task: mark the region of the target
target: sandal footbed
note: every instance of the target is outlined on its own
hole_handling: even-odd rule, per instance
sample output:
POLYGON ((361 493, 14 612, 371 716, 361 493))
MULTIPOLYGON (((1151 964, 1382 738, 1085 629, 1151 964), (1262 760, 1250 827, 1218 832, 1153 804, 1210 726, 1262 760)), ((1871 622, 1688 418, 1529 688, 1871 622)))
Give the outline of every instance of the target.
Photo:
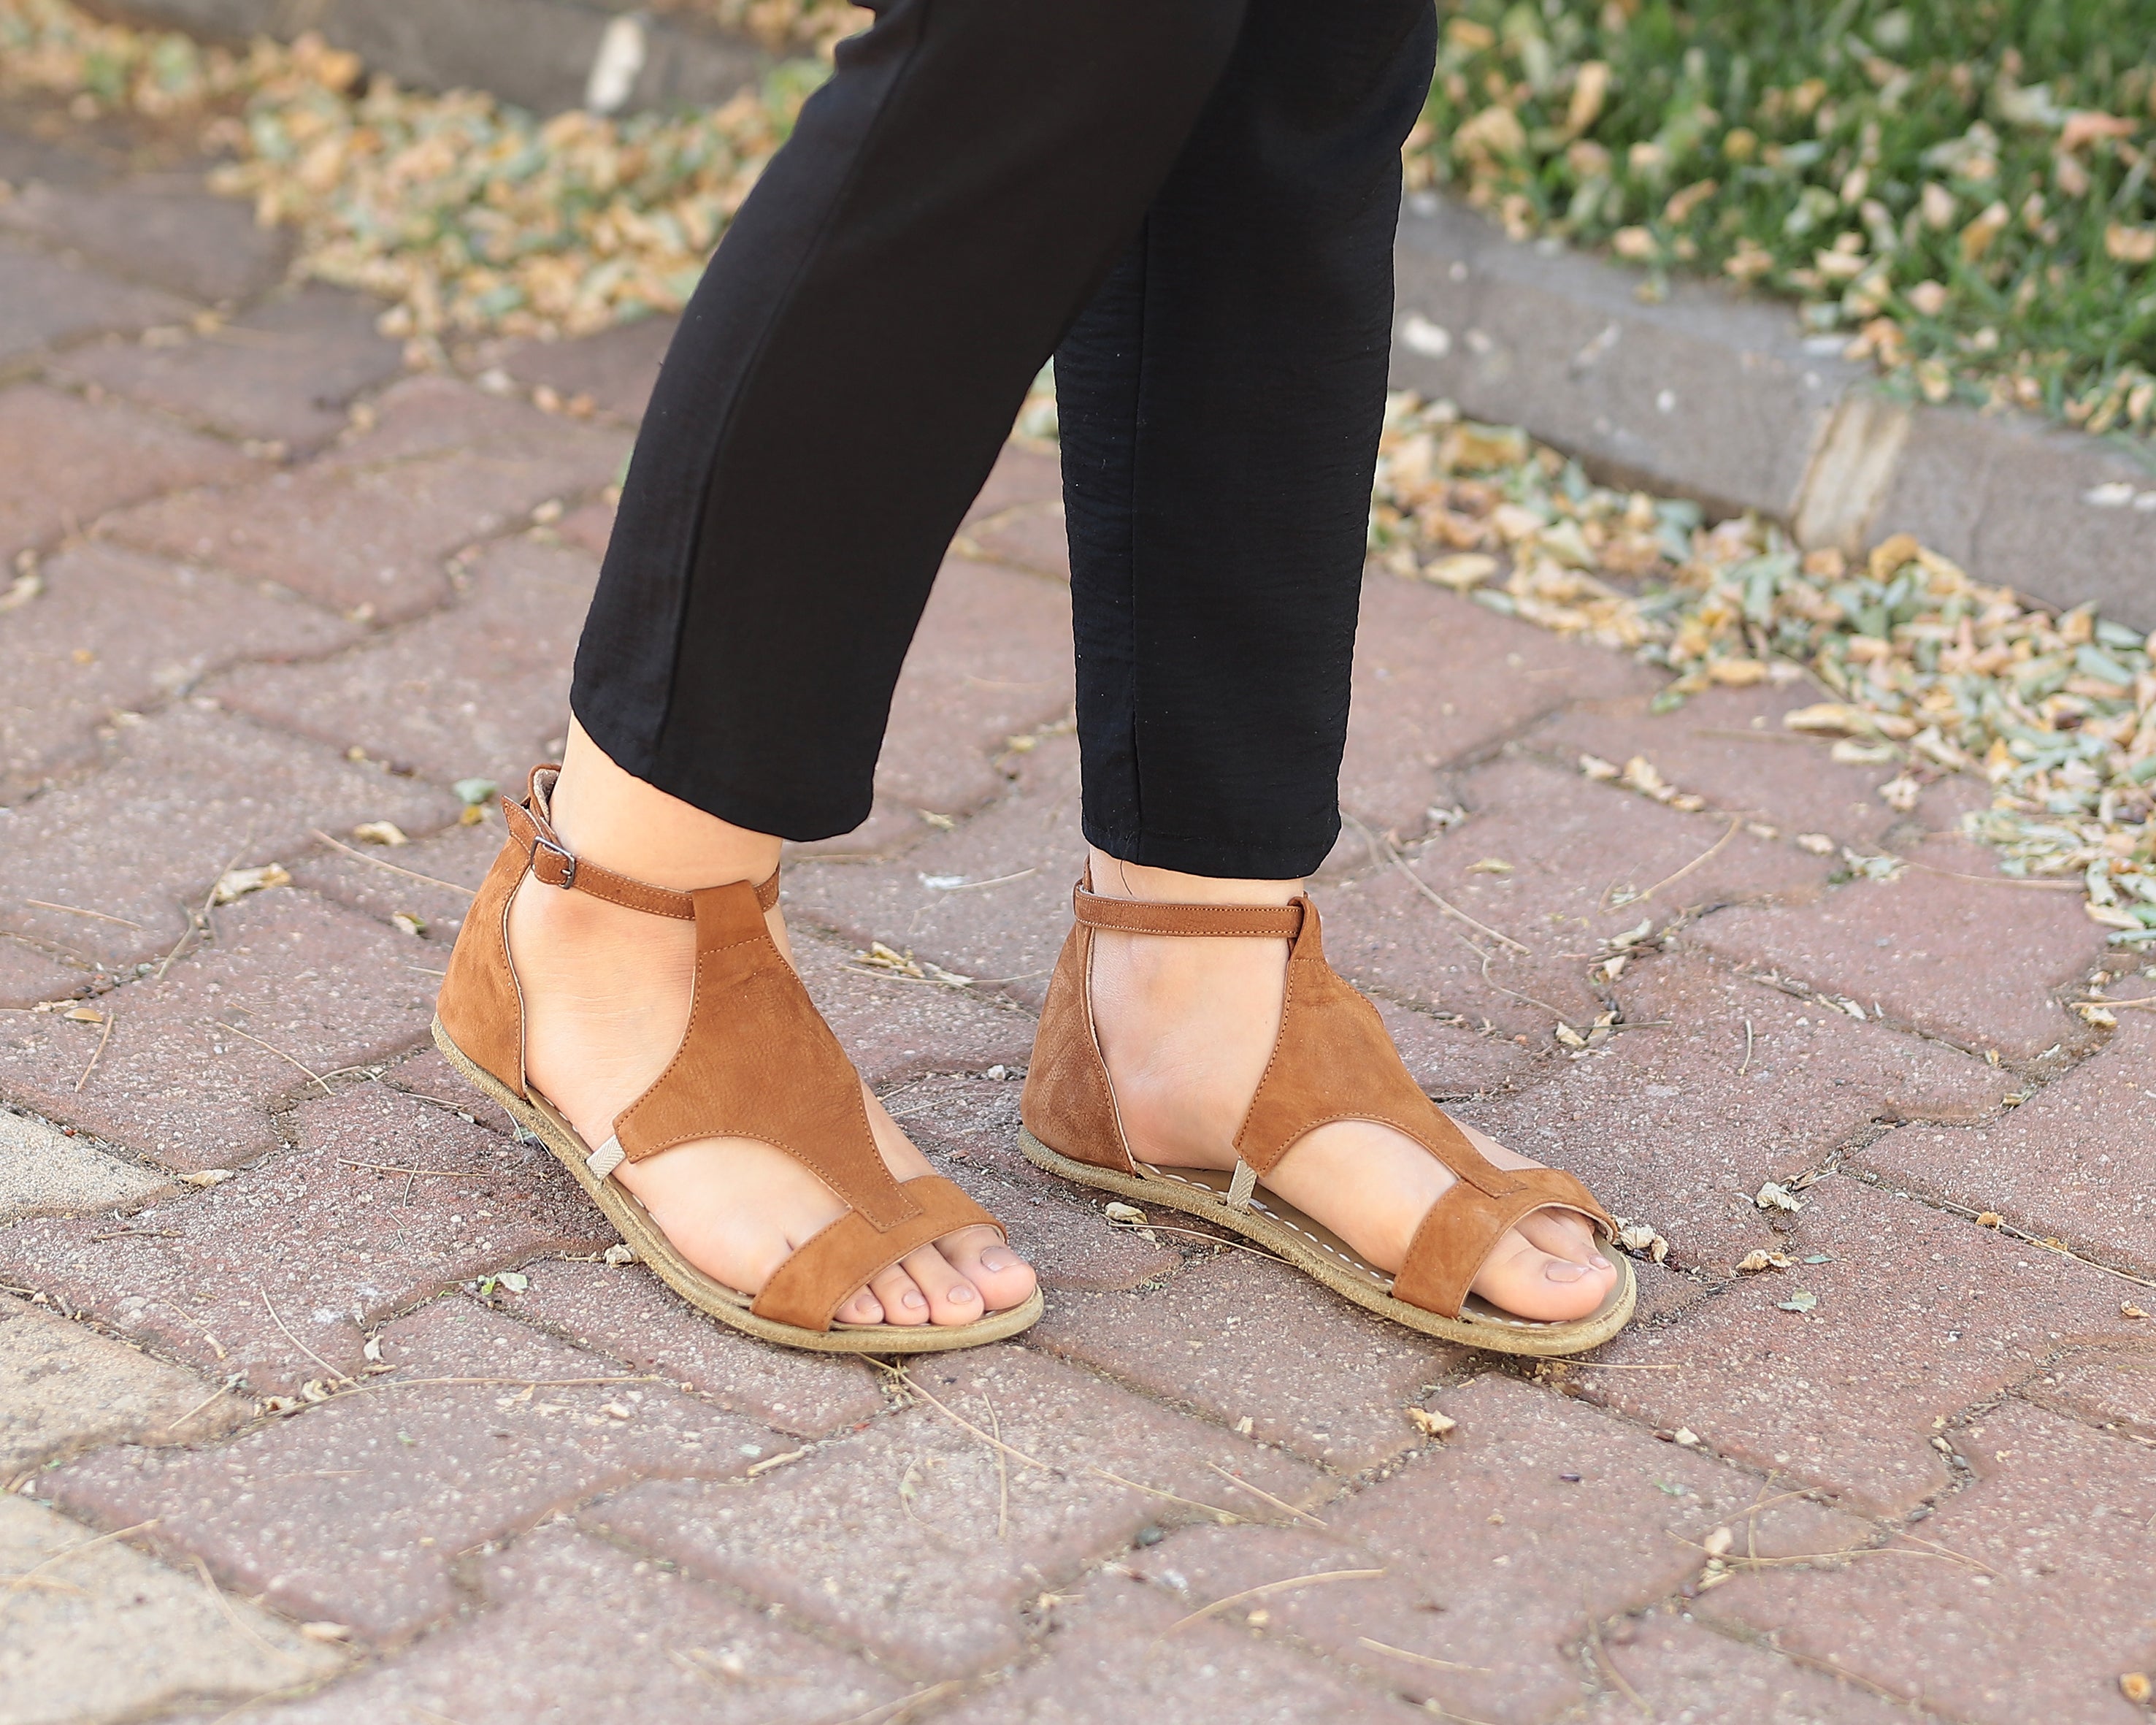
POLYGON ((1563 1357, 1585 1352, 1614 1337, 1631 1318, 1636 1302, 1636 1281, 1630 1263, 1598 1238, 1597 1249, 1618 1271, 1615 1285, 1599 1310, 1579 1320, 1549 1322, 1517 1318, 1471 1295, 1459 1317, 1450 1317, 1400 1301, 1389 1293, 1393 1276, 1370 1265, 1329 1229, 1261 1187, 1248 1211, 1235 1210, 1226 1202, 1229 1173, 1200 1169, 1163 1170, 1141 1164, 1141 1174, 1126 1174, 1067 1157, 1045 1146, 1029 1130, 1020 1129, 1019 1148, 1035 1166, 1076 1183, 1197 1216, 1262 1245, 1360 1307, 1419 1332, 1494 1352, 1537 1357, 1563 1357))
POLYGON ((1025 1303, 963 1326, 868 1326, 837 1323, 823 1331, 765 1319, 752 1311, 752 1297, 717 1281, 683 1258, 633 1195, 613 1179, 596 1177, 585 1165, 589 1149, 567 1121, 542 1099, 521 1097, 465 1056, 437 1018, 432 1034, 443 1055, 470 1084, 503 1108, 516 1123, 540 1141, 563 1165, 647 1265, 680 1296, 707 1316, 764 1341, 812 1352, 846 1354, 909 1355, 963 1349, 1009 1338, 1029 1328, 1043 1313, 1043 1299, 1038 1287, 1025 1303))

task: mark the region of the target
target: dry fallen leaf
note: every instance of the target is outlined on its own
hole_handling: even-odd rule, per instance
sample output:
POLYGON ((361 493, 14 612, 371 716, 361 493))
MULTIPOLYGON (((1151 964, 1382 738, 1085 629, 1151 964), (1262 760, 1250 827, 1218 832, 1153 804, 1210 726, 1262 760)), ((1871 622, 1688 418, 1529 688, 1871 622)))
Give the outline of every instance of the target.
POLYGON ((2137 1671, 2122 1674, 2118 1681, 2122 1694, 2129 1701, 2138 1704, 2147 1704, 2156 1693, 2156 1686, 2147 1674, 2137 1671))
POLYGON ((1755 1249, 1738 1262, 1735 1267, 1738 1271, 1746 1273, 1758 1273, 1769 1269, 1785 1269, 1791 1266, 1793 1260, 1785 1254, 1764 1249, 1755 1249))
POLYGON ((233 1177, 233 1170, 220 1168, 208 1168, 184 1174, 181 1177, 184 1182, 194 1187, 205 1188, 222 1182, 233 1177))
POLYGON ((1825 856, 1832 854, 1837 847, 1833 839, 1826 834, 1815 833, 1799 834, 1794 841, 1800 848, 1814 855, 1825 856))
POLYGON ((2131 1302, 2123 1302, 2120 1309, 2122 1316, 2129 1319, 2146 1319, 2150 1315, 2145 1309, 2131 1302))
POLYGON ((1977 1214, 1974 1219, 1978 1226, 1991 1228, 1996 1228, 2003 1225, 2005 1218, 2001 1213, 1994 1211, 1986 1210, 1977 1214))
POLYGON ((1702 1547, 1711 1558, 1720 1558, 1726 1555, 1733 1543, 1733 1531, 1725 1525, 1717 1527, 1708 1533, 1702 1542, 1702 1547))
POLYGON ((1445 1438, 1457 1429, 1458 1421, 1439 1411, 1411 1405, 1405 1410, 1409 1419, 1419 1433, 1427 1437, 1445 1438))
POLYGON ((292 878, 282 866, 275 862, 258 867, 228 870, 217 880, 210 897, 213 905, 228 904, 249 893, 290 884, 292 878))
POLYGON ((1103 1214, 1109 1220, 1132 1225, 1145 1225, 1148 1220, 1144 1213, 1134 1206, 1119 1202, 1110 1202, 1103 1207, 1103 1214))
POLYGON ((395 823, 384 820, 378 820, 361 823, 352 829, 352 836, 363 842, 393 847, 403 846, 409 842, 408 838, 395 823))
POLYGON ((1761 1187, 1753 1201, 1759 1209, 1777 1209, 1793 1213, 1804 1208, 1804 1202, 1779 1183, 1769 1182, 1761 1187))

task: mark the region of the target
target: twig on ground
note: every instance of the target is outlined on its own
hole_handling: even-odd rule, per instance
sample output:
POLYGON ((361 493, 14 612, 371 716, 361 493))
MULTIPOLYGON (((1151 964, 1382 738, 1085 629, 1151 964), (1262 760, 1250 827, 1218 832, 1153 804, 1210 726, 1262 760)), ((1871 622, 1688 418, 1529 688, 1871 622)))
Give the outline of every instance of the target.
POLYGON ((1270 1504, 1288 1515, 1321 1529, 1326 1528, 1327 1524, 1314 1516, 1290 1504, 1228 1470, 1217 1463, 1208 1460, 1207 1466, 1233 1485, 1270 1504))
POLYGON ((1652 1718, 1652 1710, 1609 1659, 1603 1640, 1599 1621, 1583 1590, 1583 1609, 1587 1619, 1589 1641, 1597 1671, 1609 1678, 1613 1683, 1642 1714, 1652 1718))
MULTIPOLYGON (((1009 1498, 1009 1488, 1007 1458, 1000 1446, 996 1452, 998 1476, 998 1542, 1008 1542, 1009 1498)), ((1001 1445, 999 1419, 988 1397, 983 1392, 982 1399, 989 1416, 996 1442, 1001 1445)))
POLYGON ((6 1578, 3 1584, 11 1590, 34 1584, 43 1572, 83 1553, 94 1547, 117 1541, 132 1534, 144 1532, 157 1525, 159 1518, 152 1519, 97 1536, 54 1554, 19 1575, 6 1578))
POLYGON ((475 895, 475 889, 406 869, 344 843, 318 828, 310 829, 312 836, 350 857, 413 881, 457 893, 469 898, 475 895))
POLYGON ((1052 1474, 1059 1471, 1050 1465, 1017 1449, 964 1419, 933 1396, 904 1367, 885 1367, 886 1370, 909 1390, 917 1394, 955 1424, 987 1444, 1032 1467, 1052 1474))
POLYGON ((1746 1075, 1753 1055, 1754 1044, 1754 1030, 1753 1022, 1748 1017, 1744 1021, 1745 1036, 1745 1047, 1743 1057, 1738 1074, 1741 1078, 1746 1075))
POLYGON ((1348 816, 1374 850, 1399 871, 1419 893, 1445 914, 1453 917, 1523 955, 1532 956, 1532 949, 1501 931, 1479 921, 1441 896, 1419 878, 1389 842, 1372 834, 1363 822, 1348 816))
POLYGON ((234 1627, 273 1655, 301 1664, 306 1663, 304 1657, 290 1650, 279 1647, 270 1641, 241 1617, 214 1579, 202 1557, 194 1556, 192 1562, 209 1595, 234 1627))
POLYGON ((90 1061, 74 1085, 74 1092, 78 1094, 81 1093, 96 1067, 110 1039, 116 1017, 116 1010, 108 1006, 105 1012, 102 1027, 99 1039, 90 1061))
POLYGON ((1627 902, 1634 904, 1643 903, 1661 890, 1701 868, 1717 853, 1734 837, 1743 824, 1741 818, 1732 818, 1724 833, 1701 855, 1627 902))
POLYGON ((144 926, 129 919, 98 912, 48 901, 25 899, 21 901, 25 906, 57 911, 142 931, 144 926))
POLYGON ((1244 1600, 1268 1596, 1273 1594, 1329 1582, 1374 1578, 1387 1573, 1381 1567, 1315 1573, 1280 1579, 1247 1589, 1218 1599, 1176 1621, 1157 1639, 1164 1640, 1190 1624, 1207 1619, 1244 1600))
POLYGON ((338 1165, 362 1170, 434 1177, 466 1178, 488 1177, 501 1173, 499 1170, 454 1171, 424 1169, 396 1165, 375 1164, 340 1157, 336 1159, 338 1165))
POLYGON ((1439 1669, 1486 1675, 1494 1675, 1490 1669, 1443 1660, 1390 1645, 1366 1636, 1358 1636, 1359 1645, 1410 1661, 1439 1669))
POLYGON ((323 1076, 316 1073, 294 1057, 258 1037, 224 1021, 211 1020, 206 1021, 260 1047, 295 1067, 321 1088, 326 1095, 335 1094, 323 1076))
POLYGON ((265 1289, 258 1282, 257 1292, 273 1321, 289 1341, 328 1373, 333 1382, 350 1383, 354 1381, 348 1374, 341 1372, 325 1361, 293 1332, 278 1313, 265 1289))

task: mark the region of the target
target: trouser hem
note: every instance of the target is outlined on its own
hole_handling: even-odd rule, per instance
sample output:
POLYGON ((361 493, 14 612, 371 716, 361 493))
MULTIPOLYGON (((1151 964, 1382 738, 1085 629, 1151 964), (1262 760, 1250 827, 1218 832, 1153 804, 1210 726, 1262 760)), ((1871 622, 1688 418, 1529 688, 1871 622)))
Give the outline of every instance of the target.
POLYGON ((843 804, 773 798, 727 784, 714 774, 690 765, 666 760, 649 740, 613 732, 606 723, 576 715, 586 733, 613 764, 633 776, 713 816, 744 829, 796 842, 808 842, 839 837, 866 821, 873 805, 872 794, 843 804))
POLYGON ((1081 821, 1086 842, 1123 862, 1211 878, 1276 880, 1306 878, 1320 868, 1337 839, 1340 823, 1336 815, 1325 828, 1291 838, 1273 835, 1261 841, 1227 841, 1142 832, 1135 833, 1113 833, 1087 819, 1081 821))

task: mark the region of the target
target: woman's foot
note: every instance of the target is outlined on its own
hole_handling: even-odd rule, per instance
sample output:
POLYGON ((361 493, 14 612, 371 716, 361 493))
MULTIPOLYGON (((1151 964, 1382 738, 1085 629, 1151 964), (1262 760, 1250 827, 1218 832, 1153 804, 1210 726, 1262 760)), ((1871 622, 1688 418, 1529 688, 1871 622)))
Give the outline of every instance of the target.
MULTIPOLYGON (((560 891, 526 875, 511 905, 510 946, 525 1002, 527 1077, 590 1145, 611 1135, 615 1117, 659 1078, 680 1043, 690 1011, 696 945, 695 925, 619 907, 586 893, 560 891)), ((614 1177, 640 1200, 668 1238, 693 1265, 726 1285, 754 1295, 791 1252, 846 1211, 839 1196, 790 1155, 752 1139, 716 1138, 693 1141, 619 1167, 614 1177)), ((598 865, 678 891, 767 876, 778 862, 778 840, 730 827, 624 774, 574 729, 552 809, 564 842, 598 865), (633 852, 606 841, 619 832, 638 835, 633 852)), ((959 1229, 880 1272, 836 1310, 837 1322, 961 1325, 1024 1303, 1034 1290, 1034 1274, 991 1227, 959 1229)), ((864 1086, 869 1121, 886 1166, 900 1182, 933 1170, 864 1086)), ((776 908, 766 915, 774 941, 792 962, 783 919, 776 908)))
MULTIPOLYGON (((1287 960, 1286 942, 1230 938, 1162 938, 1096 929, 1091 985, 1095 1025, 1125 1135, 1135 1156, 1159 1166, 1231 1170, 1237 1161, 1232 1141, 1265 1072, 1281 1017, 1287 960)), ((1337 1233, 1373 1266, 1397 1272, 1423 1216, 1455 1177, 1438 1159, 1403 1133, 1369 1121, 1335 1121, 1306 1134, 1265 1179, 1265 1187, 1337 1233)), ((1472 1284, 1473 1291, 1509 1314, 1543 1322, 1578 1319, 1599 1309, 1617 1274, 1596 1248, 1591 1226, 1573 1213, 1542 1209, 1506 1233, 1472 1284)), ((1300 882, 1224 881, 1124 863, 1096 849, 1091 853, 1094 890, 1112 896, 1185 903, 1286 904, 1302 888, 1300 882)), ((1538 1166, 1463 1125, 1476 1148, 1501 1169, 1538 1166)))

